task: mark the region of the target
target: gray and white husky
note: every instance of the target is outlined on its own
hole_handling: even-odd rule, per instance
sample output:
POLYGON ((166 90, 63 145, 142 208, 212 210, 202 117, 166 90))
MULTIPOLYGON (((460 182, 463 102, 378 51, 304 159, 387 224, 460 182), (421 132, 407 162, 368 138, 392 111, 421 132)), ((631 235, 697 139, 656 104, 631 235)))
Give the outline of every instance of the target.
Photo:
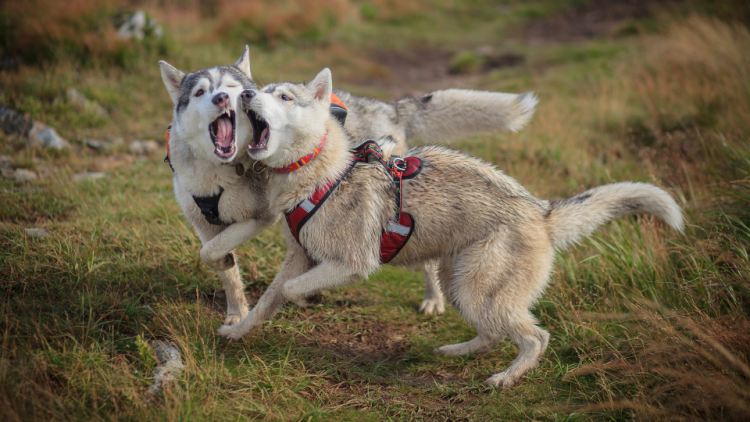
MULTIPOLYGON (((245 112, 238 112, 238 97, 243 90, 257 88, 252 78, 248 47, 233 66, 218 66, 185 73, 163 61, 159 63, 163 81, 174 104, 174 111, 169 140, 170 162, 173 169, 175 194, 185 216, 193 225, 203 244, 200 254, 203 261, 219 274, 226 292, 228 305, 225 325, 231 325, 241 320, 248 312, 241 278, 232 251, 277 221, 280 214, 269 209, 267 190, 268 171, 246 153, 253 136, 252 126, 245 112)), ((358 97, 343 91, 335 91, 348 109, 345 126, 355 139, 375 139, 388 135, 397 141, 392 151, 397 154, 406 150, 408 139, 419 139, 430 142, 444 141, 484 133, 520 130, 530 121, 537 101, 534 96, 451 89, 434 92, 418 98, 407 98, 389 103, 358 97)), ((434 265, 427 263, 425 267, 426 294, 420 310, 430 315, 444 312, 443 296, 436 278, 434 265)))
POLYGON ((248 153, 271 168, 283 168, 316 150, 315 156, 293 172, 272 172, 267 185, 271 212, 287 212, 289 225, 283 227, 289 250, 281 269, 256 306, 240 323, 220 328, 219 334, 235 340, 258 328, 287 301, 303 306, 320 291, 342 287, 379 269, 383 234, 400 221, 395 210, 406 214, 413 230, 391 263, 395 265, 414 266, 436 260, 440 263, 439 275, 443 293, 478 333, 475 339, 434 349, 439 354, 455 356, 489 352, 508 335, 519 347, 519 355, 507 369, 491 376, 486 382, 493 386, 511 386, 537 365, 548 344, 549 333, 539 327, 529 310, 549 281, 556 249, 564 248, 591 234, 599 225, 626 215, 647 213, 657 216, 678 231, 683 229, 681 209, 667 191, 646 183, 618 183, 596 187, 567 200, 550 201, 538 199, 512 178, 483 161, 437 145, 408 149, 403 157, 410 162, 420 161, 419 171, 396 187, 391 173, 378 162, 361 162, 350 151, 352 142, 345 130, 328 112, 332 82, 331 72, 326 68, 307 84, 281 83, 243 93, 243 103, 253 120, 256 134, 248 153), (296 224, 293 215, 307 215, 296 224))

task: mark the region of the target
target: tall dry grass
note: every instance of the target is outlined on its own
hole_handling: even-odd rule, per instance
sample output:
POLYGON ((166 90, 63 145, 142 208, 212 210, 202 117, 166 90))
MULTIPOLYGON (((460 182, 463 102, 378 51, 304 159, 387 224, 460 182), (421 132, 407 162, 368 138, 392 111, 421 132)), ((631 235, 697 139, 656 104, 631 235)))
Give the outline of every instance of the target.
POLYGON ((602 121, 623 121, 614 129, 649 166, 653 178, 664 180, 684 198, 689 224, 686 237, 663 240, 650 239, 649 228, 642 223, 637 236, 626 236, 616 231, 591 242, 600 252, 581 266, 577 257, 563 257, 561 268, 563 289, 557 305, 579 323, 571 325, 581 341, 573 345, 584 364, 565 375, 589 404, 554 408, 559 411, 616 413, 641 420, 750 420, 750 225, 750 172, 750 58, 750 34, 746 27, 695 15, 670 26, 660 35, 647 36, 642 44, 648 54, 642 62, 625 67, 616 81, 604 81, 598 91, 602 98, 614 92, 625 94, 602 109, 602 121), (575 294, 592 288, 602 296, 600 307, 618 312, 592 314, 580 305, 571 309, 575 294), (598 267, 595 277, 599 287, 594 287, 586 272, 598 267), (649 249, 654 249, 659 253, 649 257, 649 249))
POLYGON ((117 16, 125 12, 134 10, 126 0, 72 0, 68 1, 46 0, 8 0, 0 3, 0 58, 31 64, 37 64, 47 61, 68 60, 72 59, 84 63, 99 63, 128 66, 135 56, 141 54, 146 50, 154 50, 160 54, 166 54, 167 44, 164 39, 149 37, 139 42, 119 38, 114 23, 117 16))
POLYGON ((272 47, 280 42, 292 40, 311 41, 319 41, 326 38, 336 27, 353 14, 354 8, 349 0, 293 0, 281 2, 269 0, 248 1, 234 0, 225 0, 219 7, 216 31, 220 36, 241 39, 247 42, 253 42, 272 47))

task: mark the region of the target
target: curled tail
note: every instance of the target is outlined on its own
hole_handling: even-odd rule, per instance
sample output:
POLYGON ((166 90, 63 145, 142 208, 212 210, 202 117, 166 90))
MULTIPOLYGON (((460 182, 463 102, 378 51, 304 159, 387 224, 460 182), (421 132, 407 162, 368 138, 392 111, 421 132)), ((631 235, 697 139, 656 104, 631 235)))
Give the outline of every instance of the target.
POLYGON ((394 102, 400 120, 404 123, 408 139, 418 139, 428 142, 445 142, 474 135, 510 131, 515 132, 524 128, 532 118, 538 100, 533 93, 514 94, 458 89, 450 89, 433 92, 418 98, 407 98, 394 102))
POLYGON ((574 197, 564 200, 550 201, 548 215, 549 230, 553 245, 559 249, 563 249, 589 235, 601 225, 614 219, 633 214, 651 214, 661 219, 673 228, 681 232, 683 228, 683 218, 681 209, 674 199, 664 190, 647 183, 638 183, 625 182, 596 187, 574 197))

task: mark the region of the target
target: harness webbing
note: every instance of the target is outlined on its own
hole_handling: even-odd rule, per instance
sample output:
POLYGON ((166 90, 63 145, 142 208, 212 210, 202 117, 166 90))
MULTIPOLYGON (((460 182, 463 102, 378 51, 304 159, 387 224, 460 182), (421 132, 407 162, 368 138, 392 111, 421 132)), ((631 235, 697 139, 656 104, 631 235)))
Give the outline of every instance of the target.
POLYGON ((402 193, 401 180, 415 177, 421 170, 421 161, 415 157, 408 157, 404 159, 397 157, 391 159, 385 158, 381 149, 374 141, 368 141, 353 151, 352 164, 335 180, 318 187, 311 196, 302 201, 285 214, 285 218, 292 234, 301 246, 299 235, 303 226, 317 211, 340 183, 358 162, 368 162, 371 157, 380 162, 386 172, 391 178, 396 188, 396 196, 395 217, 389 221, 381 236, 380 253, 380 262, 386 263, 392 260, 406 244, 412 233, 415 225, 413 217, 407 213, 402 212, 402 193))

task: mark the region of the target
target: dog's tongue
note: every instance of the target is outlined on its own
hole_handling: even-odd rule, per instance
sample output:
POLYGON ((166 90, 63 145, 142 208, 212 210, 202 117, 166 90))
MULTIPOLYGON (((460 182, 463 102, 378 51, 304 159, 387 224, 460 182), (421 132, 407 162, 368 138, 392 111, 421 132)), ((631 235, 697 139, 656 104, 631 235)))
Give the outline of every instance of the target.
POLYGON ((268 132, 269 130, 267 126, 262 132, 259 138, 258 146, 264 145, 266 142, 266 137, 268 134, 268 132))
POLYGON ((218 119, 217 123, 216 140, 218 146, 222 148, 227 148, 231 146, 233 135, 231 120, 227 117, 223 116, 218 119))

